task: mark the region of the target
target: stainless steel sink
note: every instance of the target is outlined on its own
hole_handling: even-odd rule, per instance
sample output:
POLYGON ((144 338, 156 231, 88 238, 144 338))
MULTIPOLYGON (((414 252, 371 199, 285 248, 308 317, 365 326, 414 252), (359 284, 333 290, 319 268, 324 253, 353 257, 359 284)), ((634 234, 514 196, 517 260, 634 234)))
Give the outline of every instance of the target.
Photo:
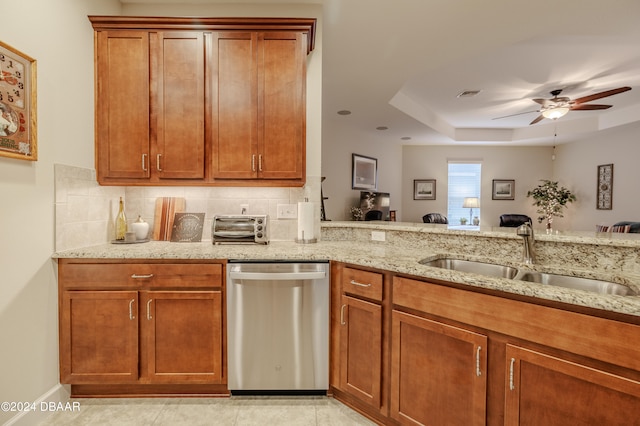
POLYGON ((518 269, 512 267, 495 264, 450 258, 440 258, 442 259, 428 260, 422 260, 420 263, 427 266, 435 267, 463 272, 473 273, 487 276, 507 278, 513 279, 518 274, 518 269))
POLYGON ((523 271, 515 277, 515 279, 548 285, 588 291, 603 294, 608 294, 628 296, 634 296, 638 294, 632 289, 624 285, 611 282, 585 278, 555 274, 545 273, 530 271, 523 271))

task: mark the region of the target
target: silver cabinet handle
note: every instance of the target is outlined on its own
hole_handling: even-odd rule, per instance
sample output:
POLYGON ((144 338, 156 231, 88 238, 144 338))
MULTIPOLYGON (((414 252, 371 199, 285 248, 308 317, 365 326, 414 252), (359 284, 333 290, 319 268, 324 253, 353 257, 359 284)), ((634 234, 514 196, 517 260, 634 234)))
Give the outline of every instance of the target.
POLYGON ((255 155, 256 154, 252 155, 251 164, 251 168, 254 173, 256 171, 255 162, 255 155))
POLYGON ((370 283, 361 283, 351 279, 350 284, 362 287, 370 287, 373 285, 370 283))
POLYGON ((261 153, 258 157, 259 171, 262 172, 262 156, 261 153))
POLYGON ((153 299, 149 299, 147 303, 147 320, 151 320, 152 318, 151 314, 150 313, 150 305, 153 299))
POLYGON ((129 303, 129 314, 130 320, 134 320, 135 318, 134 314, 133 313, 133 305, 135 301, 135 299, 131 299, 129 303))
POLYGON ((136 274, 132 274, 131 277, 133 279, 148 279, 153 277, 153 274, 146 274, 140 275, 136 274))
POLYGON ((147 156, 147 154, 145 153, 143 154, 142 155, 142 169, 143 171, 147 171, 147 165, 146 167, 147 161, 146 162, 147 156))
POLYGON ((160 163, 160 159, 162 154, 157 154, 156 159, 156 165, 157 171, 162 171, 160 163))
POLYGON ((514 381, 514 370, 515 358, 511 358, 510 364, 509 383, 509 387, 512 392, 515 388, 514 381))
POLYGON ((341 306, 340 319, 340 323, 341 325, 345 325, 346 323, 344 320, 344 309, 346 306, 346 304, 344 304, 341 306))
POLYGON ((480 346, 477 347, 476 356, 476 374, 477 376, 481 376, 480 361, 480 354, 482 347, 480 346))

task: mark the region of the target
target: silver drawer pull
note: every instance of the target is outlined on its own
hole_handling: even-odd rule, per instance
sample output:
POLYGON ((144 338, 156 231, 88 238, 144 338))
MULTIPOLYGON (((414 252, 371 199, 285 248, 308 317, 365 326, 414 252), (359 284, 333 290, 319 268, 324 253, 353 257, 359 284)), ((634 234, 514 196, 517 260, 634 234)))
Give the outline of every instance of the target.
POLYGON ((341 325, 345 325, 346 323, 344 320, 344 310, 347 305, 345 304, 344 303, 341 307, 340 316, 340 323, 341 325))
POLYGON ((131 299, 131 300, 129 303, 129 314, 130 320, 134 320, 135 319, 135 315, 133 313, 133 305, 135 301, 135 299, 131 299))
POLYGON ((150 305, 153 299, 149 299, 147 303, 147 320, 151 320, 152 318, 150 311, 150 305))
POLYGON ((140 275, 136 274, 132 274, 131 277, 133 279, 148 279, 153 277, 153 274, 146 274, 140 275))
POLYGON ((362 287, 370 287, 373 285, 370 283, 361 283, 351 279, 350 284, 362 287))
POLYGON ((482 347, 480 346, 477 347, 476 356, 476 374, 477 376, 481 376, 480 359, 480 354, 482 347))
POLYGON ((509 387, 512 392, 515 388, 514 379, 514 370, 515 358, 511 358, 510 363, 509 382, 509 387))

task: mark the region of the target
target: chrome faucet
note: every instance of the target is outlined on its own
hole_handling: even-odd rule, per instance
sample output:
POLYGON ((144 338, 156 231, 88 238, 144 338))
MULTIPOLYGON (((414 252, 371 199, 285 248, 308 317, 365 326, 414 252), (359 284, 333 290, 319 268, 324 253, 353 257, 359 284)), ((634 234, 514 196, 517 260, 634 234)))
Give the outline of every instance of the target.
POLYGON ((534 244, 534 232, 532 227, 529 223, 525 223, 517 228, 517 235, 523 237, 523 262, 527 264, 534 264, 536 261, 535 257, 534 244))

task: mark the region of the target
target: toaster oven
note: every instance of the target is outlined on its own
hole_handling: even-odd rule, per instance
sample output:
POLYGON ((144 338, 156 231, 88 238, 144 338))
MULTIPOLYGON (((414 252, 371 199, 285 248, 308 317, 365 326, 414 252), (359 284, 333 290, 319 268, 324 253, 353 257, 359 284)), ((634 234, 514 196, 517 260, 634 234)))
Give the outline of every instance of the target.
POLYGON ((233 243, 248 243, 269 244, 268 223, 268 215, 215 215, 213 219, 212 228, 212 244, 233 243))

